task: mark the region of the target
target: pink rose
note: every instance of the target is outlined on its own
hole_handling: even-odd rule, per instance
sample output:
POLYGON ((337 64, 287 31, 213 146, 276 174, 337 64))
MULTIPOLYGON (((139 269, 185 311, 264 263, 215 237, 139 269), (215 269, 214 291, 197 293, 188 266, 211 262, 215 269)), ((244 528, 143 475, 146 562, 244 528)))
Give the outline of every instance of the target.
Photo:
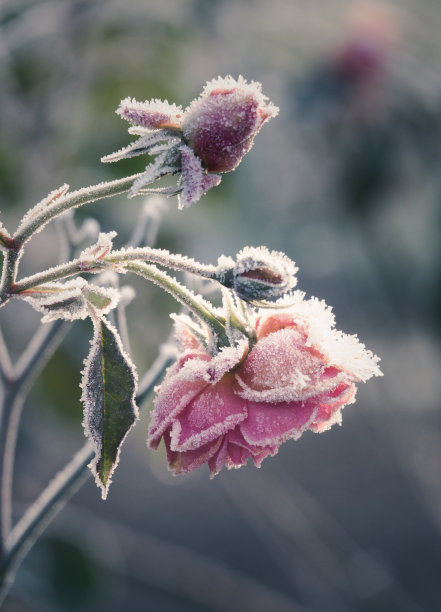
POLYGON ((334 319, 330 309, 322 302, 314 298, 307 300, 298 292, 293 296, 294 304, 282 310, 259 310, 252 323, 256 339, 251 349, 246 338, 231 347, 223 348, 213 357, 190 330, 181 324, 177 330, 179 360, 169 369, 157 395, 149 429, 148 444, 155 449, 164 438, 169 466, 175 473, 187 473, 208 462, 212 478, 226 465, 229 469, 244 466, 250 456, 258 468, 265 457, 276 454, 281 444, 290 438, 297 439, 307 430, 322 432, 341 421, 341 409, 355 400, 356 383, 381 374, 377 358, 355 338, 334 329, 334 319))

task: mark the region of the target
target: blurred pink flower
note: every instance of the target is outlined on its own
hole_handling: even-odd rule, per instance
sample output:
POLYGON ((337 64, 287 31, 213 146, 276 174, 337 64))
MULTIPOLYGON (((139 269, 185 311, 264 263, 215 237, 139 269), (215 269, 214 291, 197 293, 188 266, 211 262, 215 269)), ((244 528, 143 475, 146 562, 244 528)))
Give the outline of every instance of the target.
POLYGON ((181 174, 177 188, 164 188, 163 192, 169 195, 178 195, 180 208, 186 207, 199 200, 204 193, 221 182, 221 177, 216 172, 224 173, 235 169, 245 154, 251 149, 255 137, 265 121, 277 115, 278 110, 262 93, 260 83, 254 82, 249 83, 241 76, 236 80, 231 76, 215 78, 207 83, 200 97, 194 100, 185 111, 181 107, 158 99, 142 102, 127 97, 121 101, 117 113, 132 124, 128 131, 141 137, 126 148, 101 158, 105 162, 113 162, 125 158, 144 154, 157 155, 155 161, 148 165, 143 175, 136 180, 131 188, 130 195, 149 191, 148 186, 157 179, 166 174, 181 174))
POLYGON ((169 369, 157 395, 149 429, 148 443, 154 449, 164 439, 169 467, 176 473, 188 473, 208 462, 212 478, 226 465, 229 469, 244 466, 250 456, 258 468, 266 456, 276 454, 281 444, 290 438, 297 439, 307 430, 322 432, 341 421, 341 409, 355 400, 356 383, 381 374, 377 358, 360 343, 356 336, 350 336, 334 329, 334 319, 330 308, 315 298, 307 300, 298 291, 294 296, 294 303, 282 310, 258 311, 252 323, 256 338, 251 350, 246 338, 234 346, 222 349, 212 357, 191 331, 181 324, 177 329, 179 356, 177 363, 169 369))

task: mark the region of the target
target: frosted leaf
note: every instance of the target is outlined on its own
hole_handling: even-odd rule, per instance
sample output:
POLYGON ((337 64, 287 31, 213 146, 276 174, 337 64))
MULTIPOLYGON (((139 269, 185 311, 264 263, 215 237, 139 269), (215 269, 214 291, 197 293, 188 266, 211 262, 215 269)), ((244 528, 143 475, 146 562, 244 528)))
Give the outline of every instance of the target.
POLYGON ((193 203, 198 201, 205 192, 220 184, 221 176, 214 174, 207 174, 203 168, 201 162, 191 149, 185 145, 180 147, 181 155, 181 162, 182 168, 181 172, 182 190, 178 197, 178 208, 181 209, 189 206, 193 203))
POLYGON ((92 314, 106 314, 118 305, 119 297, 119 292, 112 288, 89 284, 84 278, 77 278, 64 283, 52 282, 27 291, 17 296, 32 305, 35 310, 44 314, 42 321, 44 323, 59 319, 71 321, 79 319, 84 319, 92 314))
POLYGON ((131 360, 124 351, 117 330, 105 319, 95 319, 94 324, 94 333, 88 358, 86 359, 81 382, 84 417, 83 424, 86 436, 93 444, 95 451, 95 457, 89 466, 102 493, 102 498, 106 498, 113 474, 119 460, 121 446, 138 417, 138 409, 135 402, 137 383, 137 375, 131 360))
POLYGON ((168 166, 166 162, 168 150, 157 156, 153 162, 147 166, 142 176, 135 180, 129 192, 129 197, 133 197, 139 193, 148 185, 149 185, 162 176, 169 174, 173 174, 179 171, 179 167, 175 165, 168 166))
POLYGON ((113 231, 105 233, 100 232, 96 243, 88 247, 82 251, 79 257, 80 260, 97 259, 101 259, 110 253, 112 249, 113 245, 113 238, 117 237, 117 232, 113 231))
POLYGON ((114 153, 105 156, 101 158, 101 161, 105 163, 110 163, 129 158, 145 154, 156 155, 154 149, 160 142, 168 141, 163 147, 168 148, 179 142, 179 141, 164 130, 159 130, 144 136, 114 153))

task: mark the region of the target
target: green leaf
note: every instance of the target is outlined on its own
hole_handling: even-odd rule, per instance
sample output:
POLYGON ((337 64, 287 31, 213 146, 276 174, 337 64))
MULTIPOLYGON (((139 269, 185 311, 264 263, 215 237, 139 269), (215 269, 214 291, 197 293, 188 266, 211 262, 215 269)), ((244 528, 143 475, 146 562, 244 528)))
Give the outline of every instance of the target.
POLYGON ((117 330, 104 318, 94 320, 94 334, 89 355, 85 363, 82 381, 82 400, 84 404, 84 427, 86 436, 91 440, 95 448, 95 457, 90 466, 98 485, 101 489, 103 500, 107 497, 112 475, 119 460, 120 449, 129 431, 138 417, 138 410, 135 402, 137 382, 136 371, 130 359, 124 351, 117 330))

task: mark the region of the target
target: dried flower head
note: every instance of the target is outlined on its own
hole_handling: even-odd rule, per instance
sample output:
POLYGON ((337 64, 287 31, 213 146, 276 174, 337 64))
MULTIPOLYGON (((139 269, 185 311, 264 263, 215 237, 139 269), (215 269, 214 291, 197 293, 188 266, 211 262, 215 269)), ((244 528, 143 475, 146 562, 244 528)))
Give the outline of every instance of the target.
POLYGON ((145 172, 134 182, 129 195, 154 191, 178 196, 180 209, 199 200, 204 193, 220 183, 221 177, 212 173, 233 171, 252 146, 256 135, 265 121, 277 115, 278 110, 262 93, 260 83, 254 82, 249 83, 241 76, 236 80, 230 76, 223 78, 219 77, 207 83, 200 97, 192 102, 185 111, 179 106, 158 99, 142 102, 127 98, 121 101, 117 113, 132 124, 128 132, 140 136, 135 142, 117 152, 102 158, 105 163, 144 154, 156 156, 155 160, 147 166, 145 172), (177 188, 152 189, 148 186, 157 179, 167 174, 180 174, 177 188))
POLYGON ((266 456, 276 454, 281 444, 290 438, 297 439, 307 430, 322 432, 341 421, 341 409, 355 400, 356 383, 381 374, 377 358, 360 343, 356 336, 350 336, 334 329, 334 318, 330 308, 315 298, 306 301, 302 292, 290 297, 293 303, 283 310, 257 311, 252 322, 253 333, 257 339, 251 350, 247 339, 243 338, 234 346, 223 348, 213 357, 189 328, 182 324, 177 326, 178 362, 169 369, 157 395, 149 429, 148 444, 155 449, 162 438, 165 443, 169 466, 176 474, 189 472, 208 462, 212 477, 226 465, 228 469, 244 466, 250 456, 258 467, 266 456))

